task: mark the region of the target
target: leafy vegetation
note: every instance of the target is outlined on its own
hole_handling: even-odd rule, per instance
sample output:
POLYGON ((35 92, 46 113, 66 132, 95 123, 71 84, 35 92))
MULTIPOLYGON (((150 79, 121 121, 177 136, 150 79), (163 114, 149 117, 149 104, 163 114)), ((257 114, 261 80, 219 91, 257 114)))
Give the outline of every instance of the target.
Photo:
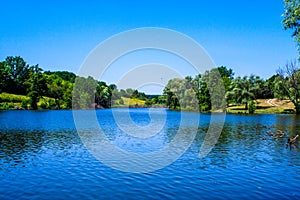
POLYGON ((98 81, 90 77, 78 77, 73 73, 65 71, 52 72, 48 71, 44 72, 38 65, 29 65, 19 56, 14 57, 10 56, 0 63, 0 76, 1 80, 0 87, 0 109, 12 109, 16 108, 21 109, 72 109, 109 108, 113 106, 127 106, 138 107, 150 106, 160 104, 161 107, 163 102, 161 95, 154 98, 148 99, 144 93, 131 88, 118 90, 116 85, 113 84, 109 85, 102 81, 98 81))
POLYGON ((300 4, 299 0, 284 0, 284 3, 285 11, 283 15, 284 18, 282 22, 284 26, 284 29, 288 30, 292 30, 293 32, 292 36, 293 36, 296 41, 298 45, 298 50, 300 54, 300 47, 299 49, 300 39, 300 4))

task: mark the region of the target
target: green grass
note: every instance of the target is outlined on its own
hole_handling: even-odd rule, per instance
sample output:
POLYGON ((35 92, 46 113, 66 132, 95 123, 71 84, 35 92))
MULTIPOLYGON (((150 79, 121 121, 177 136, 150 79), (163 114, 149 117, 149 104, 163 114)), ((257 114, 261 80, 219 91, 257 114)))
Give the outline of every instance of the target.
POLYGON ((140 107, 144 107, 145 106, 145 102, 147 101, 133 98, 132 100, 132 98, 120 97, 122 98, 124 103, 122 104, 119 103, 119 100, 116 100, 114 103, 113 107, 136 107, 136 106, 140 107))
MULTIPOLYGON (((277 106, 273 106, 266 103, 267 100, 265 99, 259 99, 257 100, 256 101, 256 107, 255 114, 273 114, 290 113, 294 113, 294 105, 288 100, 276 100, 277 106)), ((226 111, 229 113, 240 114, 248 114, 248 111, 245 110, 245 105, 241 105, 237 106, 231 106, 226 109, 226 111)))
MULTIPOLYGON (((0 110, 8 110, 18 108, 28 109, 30 105, 30 98, 24 95, 11 94, 7 93, 1 93, 0 96, 0 110)), ((55 106, 55 100, 54 98, 46 97, 42 97, 37 104, 38 104, 39 109, 45 109, 54 108, 55 106)))
POLYGON ((0 96, 0 102, 5 102, 16 103, 20 103, 24 101, 29 101, 30 99, 30 98, 24 95, 20 95, 5 93, 1 93, 0 96))

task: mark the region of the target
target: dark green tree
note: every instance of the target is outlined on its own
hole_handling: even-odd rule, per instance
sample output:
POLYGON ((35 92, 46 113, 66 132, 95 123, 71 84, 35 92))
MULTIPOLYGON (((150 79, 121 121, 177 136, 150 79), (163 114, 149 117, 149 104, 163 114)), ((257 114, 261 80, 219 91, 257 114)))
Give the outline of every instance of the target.
POLYGON ((54 71, 56 72, 45 71, 44 73, 48 75, 52 75, 54 74, 59 77, 66 81, 68 81, 72 83, 76 82, 75 81, 76 75, 74 73, 66 71, 54 71))
POLYGON ((234 78, 234 73, 232 69, 227 69, 227 67, 223 66, 217 68, 219 72, 223 82, 224 86, 226 92, 230 90, 229 89, 231 85, 232 81, 234 78))
POLYGON ((7 81, 7 86, 8 84, 7 91, 7 92, 17 94, 26 94, 27 90, 26 86, 24 84, 29 77, 29 66, 24 60, 24 59, 19 56, 14 56, 16 57, 10 56, 8 56, 4 61, 10 71, 9 72, 9 77, 7 81))
POLYGON ((37 65, 33 66, 31 66, 29 70, 29 77, 30 77, 25 83, 25 85, 28 85, 28 94, 27 94, 30 98, 30 103, 31 107, 33 110, 37 110, 38 109, 38 105, 37 104, 42 96, 45 94, 45 90, 47 89, 46 81, 45 78, 42 73, 43 70, 37 65))
POLYGON ((300 104, 299 100, 300 96, 300 71, 297 66, 297 62, 291 62, 287 64, 286 64, 285 68, 282 68, 278 70, 278 75, 276 78, 275 83, 276 81, 275 86, 276 96, 280 98, 284 98, 286 97, 291 100, 291 101, 294 105, 295 106, 296 114, 300 114, 300 104))
POLYGON ((235 78, 233 82, 230 89, 226 94, 226 96, 227 100, 237 104, 244 104, 245 106, 245 110, 248 110, 248 102, 249 104, 250 100, 254 100, 256 99, 255 94, 255 92, 259 89, 255 83, 255 77, 256 76, 252 75, 248 78, 247 76, 242 77, 244 78, 239 77, 235 78))
POLYGON ((98 82, 90 76, 86 78, 84 77, 77 77, 75 80, 74 89, 73 87, 72 104, 72 108, 75 109, 86 109, 95 108, 95 95, 98 84, 98 82))
POLYGON ((97 87, 96 86, 95 103, 99 106, 105 108, 109 108, 111 107, 111 103, 112 95, 113 88, 117 88, 116 87, 112 87, 108 86, 107 85, 105 82, 99 81, 97 87))
POLYGON ((0 62, 0 81, 1 79, 0 84, 0 93, 4 92, 2 91, 7 91, 8 85, 8 81, 10 76, 9 75, 9 71, 10 71, 8 66, 7 66, 5 62, 0 62))
POLYGON ((284 6, 285 10, 283 16, 284 18, 282 22, 285 30, 292 30, 293 32, 292 36, 294 37, 297 43, 298 47, 298 51, 300 52, 299 43, 300 45, 300 5, 300 1, 298 0, 284 0, 284 6))
POLYGON ((206 82, 201 74, 199 74, 194 78, 193 83, 193 89, 195 92, 197 97, 198 103, 198 107, 201 112, 206 112, 210 110, 211 110, 211 106, 210 95, 208 87, 206 82))

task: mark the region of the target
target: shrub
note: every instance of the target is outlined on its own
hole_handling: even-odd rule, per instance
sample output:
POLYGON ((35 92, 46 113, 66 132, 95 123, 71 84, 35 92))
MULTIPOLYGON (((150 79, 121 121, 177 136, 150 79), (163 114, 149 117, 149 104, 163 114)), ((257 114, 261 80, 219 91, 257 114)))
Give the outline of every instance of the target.
POLYGON ((250 100, 252 101, 249 102, 248 109, 249 114, 254 114, 254 113, 256 109, 256 107, 254 101, 250 100))

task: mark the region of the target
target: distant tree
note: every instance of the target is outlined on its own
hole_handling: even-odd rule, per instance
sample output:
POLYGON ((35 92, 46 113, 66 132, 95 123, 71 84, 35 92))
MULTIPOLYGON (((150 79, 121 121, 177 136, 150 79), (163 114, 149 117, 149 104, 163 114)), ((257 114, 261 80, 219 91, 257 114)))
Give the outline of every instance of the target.
POLYGON ((263 93, 263 98, 266 99, 274 98, 275 96, 275 92, 274 94, 275 88, 275 82, 276 78, 280 75, 277 74, 272 76, 264 82, 264 85, 262 93, 263 93))
POLYGON ((9 72, 9 77, 7 82, 8 86, 7 88, 7 92, 17 94, 26 94, 27 89, 24 83, 29 77, 29 66, 24 60, 24 59, 19 56, 14 56, 16 57, 10 56, 8 56, 4 61, 7 66, 8 66, 9 72))
POLYGON ((242 77, 244 78, 239 77, 235 78, 233 82, 230 89, 226 94, 227 101, 228 100, 238 104, 244 104, 245 106, 245 110, 248 110, 248 104, 250 101, 251 100, 255 100, 256 98, 255 94, 259 88, 258 88, 256 83, 255 85, 255 77, 256 76, 252 75, 248 78, 247 76, 242 77))
POLYGON ((234 73, 232 69, 227 69, 227 67, 223 66, 221 66, 217 68, 219 72, 223 82, 226 93, 228 91, 231 85, 232 81, 234 78, 234 73))
POLYGON ((0 62, 0 81, 1 79, 0 84, 0 93, 7 90, 9 77, 9 69, 5 62, 0 62))
POLYGON ((171 109, 186 109, 191 110, 189 109, 197 110, 198 107, 197 96, 194 90, 193 85, 192 78, 188 76, 184 79, 175 78, 170 80, 164 89, 164 95, 166 99, 166 106, 171 109))
POLYGON ((209 93, 211 104, 211 110, 214 111, 225 111, 226 105, 225 92, 225 88, 224 84, 223 79, 229 79, 230 82, 230 75, 223 74, 223 77, 221 76, 219 68, 214 68, 209 71, 206 71, 203 75, 203 79, 207 86, 209 93))
POLYGON ((284 18, 282 22, 284 26, 284 29, 289 29, 293 31, 293 32, 292 36, 294 37, 298 45, 298 50, 300 53, 299 43, 300 45, 300 1, 298 0, 284 0, 284 4, 285 10, 283 16, 284 18))
POLYGON ((75 83, 74 85, 72 98, 73 108, 76 109, 82 109, 93 108, 93 104, 95 103, 95 95, 98 84, 96 80, 89 76, 88 78, 82 77, 78 77, 75 79, 75 83))
POLYGON ((117 85, 113 84, 111 84, 108 86, 111 91, 116 90, 117 90, 117 85))
POLYGON ((194 78, 193 83, 193 89, 195 92, 197 97, 198 103, 198 107, 201 112, 206 112, 210 110, 211 110, 211 106, 210 95, 206 80, 205 79, 201 74, 199 74, 194 78))
POLYGON ((62 79, 66 81, 68 81, 72 83, 76 82, 75 81, 76 75, 74 73, 66 71, 54 71, 56 72, 45 71, 44 73, 48 75, 52 75, 54 74, 61 78, 62 79))
POLYGON ((278 70, 278 75, 276 78, 275 84, 276 96, 281 98, 288 97, 294 105, 295 106, 296 114, 300 114, 300 104, 299 100, 300 96, 300 71, 297 65, 297 62, 291 62, 285 65, 285 67, 278 70))
POLYGON ((45 95, 45 91, 47 88, 46 81, 42 73, 43 70, 37 65, 33 66, 31 66, 29 70, 29 79, 23 84, 28 85, 28 95, 30 98, 30 103, 31 107, 33 110, 37 110, 38 109, 38 105, 37 104, 44 93, 45 95))
MULTIPOLYGON (((107 108, 111 107, 112 92, 114 91, 111 89, 115 87, 106 86, 108 85, 105 82, 99 81, 97 86, 96 89, 95 102, 96 104, 105 108, 107 108)), ((117 91, 116 89, 115 91, 117 91)))

